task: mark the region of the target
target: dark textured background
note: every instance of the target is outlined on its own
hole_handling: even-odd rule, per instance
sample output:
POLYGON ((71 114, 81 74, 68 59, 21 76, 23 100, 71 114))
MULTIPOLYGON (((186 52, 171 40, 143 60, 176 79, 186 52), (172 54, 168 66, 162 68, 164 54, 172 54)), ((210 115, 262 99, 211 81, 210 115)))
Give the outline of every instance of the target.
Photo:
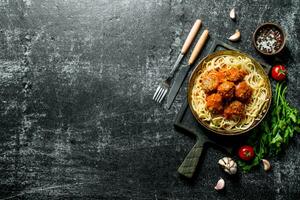
MULTIPOLYGON (((170 70, 188 33, 196 18, 203 19, 203 27, 209 28, 212 37, 225 41, 238 27, 241 31, 242 37, 240 42, 231 45, 261 59, 251 44, 251 36, 258 24, 268 21, 280 23, 288 34, 287 48, 282 56, 269 59, 270 64, 282 62, 286 64, 289 71, 289 82, 288 99, 294 107, 300 108, 299 53, 299 14, 300 4, 299 0, 273 0, 269 1, 249 0, 222 1, 196 0, 58 0, 0 0, 0 195, 0 199, 138 199, 166 199, 173 200, 210 199, 259 199, 294 200, 300 198, 300 136, 296 136, 283 155, 271 160, 273 170, 267 174, 260 168, 248 174, 240 174, 234 178, 226 176, 219 168, 216 161, 224 155, 216 149, 209 148, 193 181, 188 181, 178 177, 176 170, 192 146, 194 141, 185 135, 176 132, 173 128, 173 121, 185 96, 186 82, 170 111, 150 100, 153 94, 159 79, 170 70), (226 190, 222 193, 217 192, 212 188, 221 175, 226 181, 226 190), (232 22, 227 13, 235 6, 237 12, 237 23, 232 22)), ((209 48, 210 41, 205 48, 209 48)))

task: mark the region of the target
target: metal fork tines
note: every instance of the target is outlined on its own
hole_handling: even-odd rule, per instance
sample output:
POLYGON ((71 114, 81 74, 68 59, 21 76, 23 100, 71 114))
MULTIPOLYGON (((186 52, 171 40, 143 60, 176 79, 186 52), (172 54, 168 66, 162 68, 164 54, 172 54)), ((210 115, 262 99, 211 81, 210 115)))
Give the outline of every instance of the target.
POLYGON ((170 86, 170 81, 172 77, 169 77, 161 83, 157 88, 155 94, 154 92, 153 100, 154 100, 159 103, 161 103, 164 98, 166 95, 170 86))
POLYGON ((178 69, 179 65, 180 62, 184 55, 181 52, 177 59, 175 63, 173 68, 168 76, 157 88, 155 94, 154 92, 153 100, 154 100, 160 104, 166 95, 170 87, 171 80, 174 76, 175 71, 178 69))
POLYGON ((161 103, 164 98, 166 95, 170 87, 170 83, 172 79, 174 76, 175 71, 178 69, 180 62, 183 57, 187 52, 192 43, 196 36, 201 26, 201 20, 199 19, 197 19, 194 24, 187 37, 184 43, 180 53, 169 75, 158 87, 155 92, 153 98, 156 102, 161 103))

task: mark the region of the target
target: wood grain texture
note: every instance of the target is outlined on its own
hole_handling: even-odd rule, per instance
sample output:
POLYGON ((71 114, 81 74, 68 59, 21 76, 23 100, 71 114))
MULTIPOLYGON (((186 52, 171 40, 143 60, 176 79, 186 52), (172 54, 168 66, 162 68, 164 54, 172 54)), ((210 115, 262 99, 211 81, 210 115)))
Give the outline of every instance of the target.
POLYGON ((197 141, 196 143, 185 158, 184 160, 179 167, 177 171, 182 175, 188 178, 192 178, 195 172, 203 149, 203 145, 204 145, 202 141, 197 141))
POLYGON ((194 40, 197 35, 202 23, 200 19, 197 19, 194 24, 188 35, 188 36, 185 41, 181 50, 181 54, 186 54, 194 40))
POLYGON ((206 28, 206 30, 204 30, 196 44, 192 52, 188 62, 190 66, 191 65, 195 62, 195 61, 199 55, 199 54, 203 48, 209 36, 209 32, 206 28))
MULTIPOLYGON (((233 178, 226 176, 219 168, 216 161, 224 155, 217 150, 209 148, 205 155, 193 181, 181 180, 176 171, 181 162, 194 144, 194 140, 173 131, 173 121, 186 95, 186 81, 172 109, 168 110, 152 101, 152 96, 161 77, 170 71, 196 18, 203 19, 203 28, 209 28, 211 36, 224 41, 236 28, 240 28, 242 34, 241 41, 232 45, 254 56, 264 59, 258 55, 251 43, 251 34, 260 23, 267 21, 278 22, 288 33, 288 43, 283 55, 264 60, 271 64, 282 62, 286 64, 289 72, 289 83, 288 100, 300 110, 299 94, 300 85, 299 78, 299 0, 248 1, 244 0, 231 1, 227 0, 222 3, 218 1, 146 0, 142 2, 138 0, 48 0, 44 1, 36 0, 0 0, 0 165, 0 199, 138 199, 177 199, 181 200, 204 199, 295 199, 299 198, 300 167, 300 136, 295 137, 283 155, 271 160, 272 170, 269 174, 260 169, 248 174, 239 174, 233 178), (220 176, 226 180, 226 189, 224 193, 217 193, 213 188, 220 176), (237 10, 237 21, 233 22, 229 17, 229 12, 234 6, 237 10)), ((182 63, 187 63, 190 51, 182 63)), ((205 48, 209 48, 209 40, 205 48)))

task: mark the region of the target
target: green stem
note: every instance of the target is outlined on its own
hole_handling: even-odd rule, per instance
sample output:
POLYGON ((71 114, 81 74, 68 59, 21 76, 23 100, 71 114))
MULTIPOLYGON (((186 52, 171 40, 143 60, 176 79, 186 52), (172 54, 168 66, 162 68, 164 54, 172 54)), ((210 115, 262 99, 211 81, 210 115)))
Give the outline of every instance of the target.
POLYGON ((279 106, 278 108, 279 104, 280 96, 282 84, 278 83, 277 86, 278 84, 278 88, 276 88, 276 92, 277 92, 275 97, 277 98, 275 98, 276 102, 276 109, 275 107, 276 111, 277 121, 279 121, 279 111, 278 110, 279 106))
POLYGON ((285 94, 287 89, 286 85, 285 88, 284 88, 280 97, 281 103, 283 104, 282 111, 283 115, 285 116, 286 115, 286 111, 288 107, 287 108, 287 103, 285 98, 285 94))

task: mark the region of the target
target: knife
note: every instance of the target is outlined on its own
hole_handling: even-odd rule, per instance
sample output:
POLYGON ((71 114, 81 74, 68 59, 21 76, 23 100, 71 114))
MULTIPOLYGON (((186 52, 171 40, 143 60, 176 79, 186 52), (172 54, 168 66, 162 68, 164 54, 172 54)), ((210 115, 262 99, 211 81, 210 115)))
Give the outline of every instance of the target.
POLYGON ((188 65, 183 67, 182 68, 178 73, 175 79, 168 95, 167 102, 167 107, 169 110, 174 100, 177 95, 179 90, 187 75, 189 71, 190 67, 195 61, 197 57, 202 49, 208 37, 209 32, 206 28, 202 34, 199 39, 193 50, 188 62, 188 65))
POLYGON ((200 19, 197 19, 194 24, 188 35, 188 36, 185 41, 180 53, 170 73, 173 77, 174 74, 177 70, 182 59, 187 52, 189 48, 194 40, 201 26, 201 22, 202 23, 200 19))

